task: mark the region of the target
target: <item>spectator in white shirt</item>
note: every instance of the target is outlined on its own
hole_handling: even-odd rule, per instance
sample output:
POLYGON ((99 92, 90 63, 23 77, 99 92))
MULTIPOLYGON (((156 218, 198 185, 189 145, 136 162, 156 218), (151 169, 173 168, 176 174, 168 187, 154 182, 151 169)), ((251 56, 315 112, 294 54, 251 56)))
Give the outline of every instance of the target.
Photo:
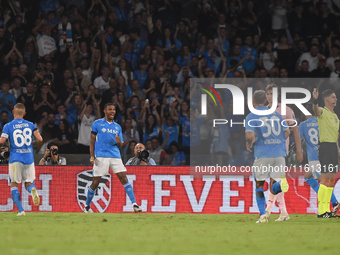
POLYGON ((39 57, 44 57, 47 55, 53 56, 57 49, 55 40, 50 36, 51 34, 51 29, 50 25, 44 24, 41 28, 41 35, 40 33, 37 37, 37 42, 39 53, 39 57))
POLYGON ((299 66, 301 66, 302 61, 307 60, 309 64, 309 69, 308 71, 310 72, 316 69, 317 69, 319 60, 320 59, 322 58, 325 59, 325 57, 319 53, 319 49, 318 45, 314 44, 312 46, 311 44, 310 51, 308 52, 306 52, 301 55, 299 59, 299 66))
POLYGON ((99 95, 102 95, 104 91, 110 88, 109 83, 110 79, 109 75, 110 73, 110 69, 107 67, 109 66, 104 65, 101 70, 102 74, 102 76, 97 77, 94 81, 94 85, 98 91, 99 95))

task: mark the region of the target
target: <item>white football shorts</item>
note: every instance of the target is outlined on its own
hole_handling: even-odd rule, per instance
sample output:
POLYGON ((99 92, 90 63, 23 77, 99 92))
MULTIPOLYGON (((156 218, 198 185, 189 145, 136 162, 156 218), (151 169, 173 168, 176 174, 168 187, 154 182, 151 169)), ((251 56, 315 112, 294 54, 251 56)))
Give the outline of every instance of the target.
POLYGON ((94 162, 93 171, 93 176, 104 176, 108 174, 110 169, 116 174, 120 172, 126 172, 126 169, 122 162, 123 161, 119 158, 112 158, 100 157, 96 157, 94 162))
POLYGON ((26 165, 19 162, 14 162, 9 164, 9 170, 10 182, 21 183, 22 181, 25 182, 29 182, 33 183, 35 179, 35 168, 34 163, 26 165))
POLYGON ((271 178, 275 180, 275 181, 279 181, 281 176, 285 175, 285 166, 286 166, 284 157, 278 157, 274 158, 265 158, 255 159, 252 169, 253 171, 253 175, 256 181, 264 181, 268 178, 271 178))

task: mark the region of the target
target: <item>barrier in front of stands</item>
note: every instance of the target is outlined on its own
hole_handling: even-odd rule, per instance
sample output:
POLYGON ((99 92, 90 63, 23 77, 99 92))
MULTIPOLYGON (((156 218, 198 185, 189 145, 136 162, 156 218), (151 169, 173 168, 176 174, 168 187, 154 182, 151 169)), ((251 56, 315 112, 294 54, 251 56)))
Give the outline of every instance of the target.
MULTIPOLYGON (((137 201, 141 206, 144 212, 151 213, 167 212, 168 213, 258 213, 256 202, 254 181, 251 176, 234 175, 224 176, 205 175, 200 178, 191 177, 189 167, 127 167, 129 180, 133 185, 137 201)), ((41 200, 39 207, 33 206, 32 200, 27 191, 20 186, 20 190, 25 211, 58 212, 81 212, 86 198, 87 188, 91 184, 92 174, 91 167, 85 166, 36 166, 36 184, 41 200)), ((110 170, 110 175, 106 176, 102 181, 93 202, 92 208, 94 212, 112 213, 117 212, 132 212, 132 207, 118 178, 110 170)), ((316 213, 317 203, 317 197, 315 193, 304 180, 302 176, 288 180, 291 188, 285 195, 288 213, 316 213)), ((8 184, 8 167, 0 166, 0 211, 17 211, 16 207, 12 201, 8 184)), ((335 189, 336 196, 340 197, 340 182, 337 182, 335 189)), ((267 184, 265 188, 266 198, 268 195, 267 184)), ((274 207, 273 212, 278 212, 278 208, 274 207)))

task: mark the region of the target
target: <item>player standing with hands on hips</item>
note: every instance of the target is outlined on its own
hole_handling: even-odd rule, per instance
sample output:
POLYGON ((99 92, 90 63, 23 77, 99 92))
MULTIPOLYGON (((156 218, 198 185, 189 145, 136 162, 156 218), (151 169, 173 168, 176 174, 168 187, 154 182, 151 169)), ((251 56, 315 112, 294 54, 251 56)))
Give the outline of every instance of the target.
POLYGON ((86 213, 90 212, 90 206, 96 190, 99 184, 101 177, 108 174, 110 168, 117 176, 124 187, 127 194, 131 201, 133 208, 136 213, 143 210, 137 205, 132 187, 127 178, 126 173, 126 169, 121 160, 120 148, 123 141, 121 126, 114 121, 114 117, 116 113, 115 105, 112 103, 107 103, 104 107, 104 111, 105 117, 95 121, 92 125, 90 148, 90 161, 93 165, 93 180, 91 185, 88 189, 86 204, 83 211, 86 213))
POLYGON ((32 144, 34 135, 38 143, 41 143, 43 140, 39 132, 34 124, 28 121, 23 119, 26 112, 25 106, 21 103, 15 105, 13 110, 14 120, 6 124, 3 129, 0 140, 0 146, 3 146, 7 139, 10 141, 9 171, 11 191, 11 196, 19 211, 18 216, 25 216, 25 212, 22 205, 18 188, 18 183, 25 182, 25 187, 28 192, 32 194, 33 202, 35 206, 38 206, 40 202, 36 187, 34 184, 35 178, 35 170, 32 144))
POLYGON ((319 127, 319 159, 321 167, 321 175, 320 177, 321 181, 318 193, 318 218, 323 218, 338 217, 330 211, 330 201, 335 182, 335 176, 338 169, 338 153, 339 149, 337 145, 339 128, 339 120, 337 116, 334 112, 334 108, 336 105, 337 99, 334 91, 329 89, 324 91, 322 94, 322 98, 324 101, 325 107, 321 108, 318 105, 318 101, 319 93, 317 89, 313 89, 313 109, 318 121, 319 127))

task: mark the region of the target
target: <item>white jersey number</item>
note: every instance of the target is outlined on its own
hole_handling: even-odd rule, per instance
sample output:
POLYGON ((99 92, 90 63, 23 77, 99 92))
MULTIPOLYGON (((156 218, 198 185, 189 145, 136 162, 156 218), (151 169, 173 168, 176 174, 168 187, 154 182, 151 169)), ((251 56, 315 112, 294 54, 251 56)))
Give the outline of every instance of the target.
POLYGON ((310 142, 315 145, 318 144, 318 133, 316 129, 314 128, 312 128, 308 130, 308 134, 310 138, 310 142))
POLYGON ((13 132, 13 136, 14 144, 18 147, 22 147, 25 143, 25 145, 30 146, 32 142, 32 133, 31 129, 27 128, 24 129, 22 131, 19 129, 18 129, 13 132))
POLYGON ((269 119, 269 121, 267 117, 263 117, 259 119, 263 122, 263 126, 267 128, 267 132, 263 133, 263 137, 265 138, 271 135, 272 133, 276 136, 277 136, 281 133, 281 129, 280 120, 277 116, 273 116, 269 119), (277 124, 277 128, 276 126, 277 124))

